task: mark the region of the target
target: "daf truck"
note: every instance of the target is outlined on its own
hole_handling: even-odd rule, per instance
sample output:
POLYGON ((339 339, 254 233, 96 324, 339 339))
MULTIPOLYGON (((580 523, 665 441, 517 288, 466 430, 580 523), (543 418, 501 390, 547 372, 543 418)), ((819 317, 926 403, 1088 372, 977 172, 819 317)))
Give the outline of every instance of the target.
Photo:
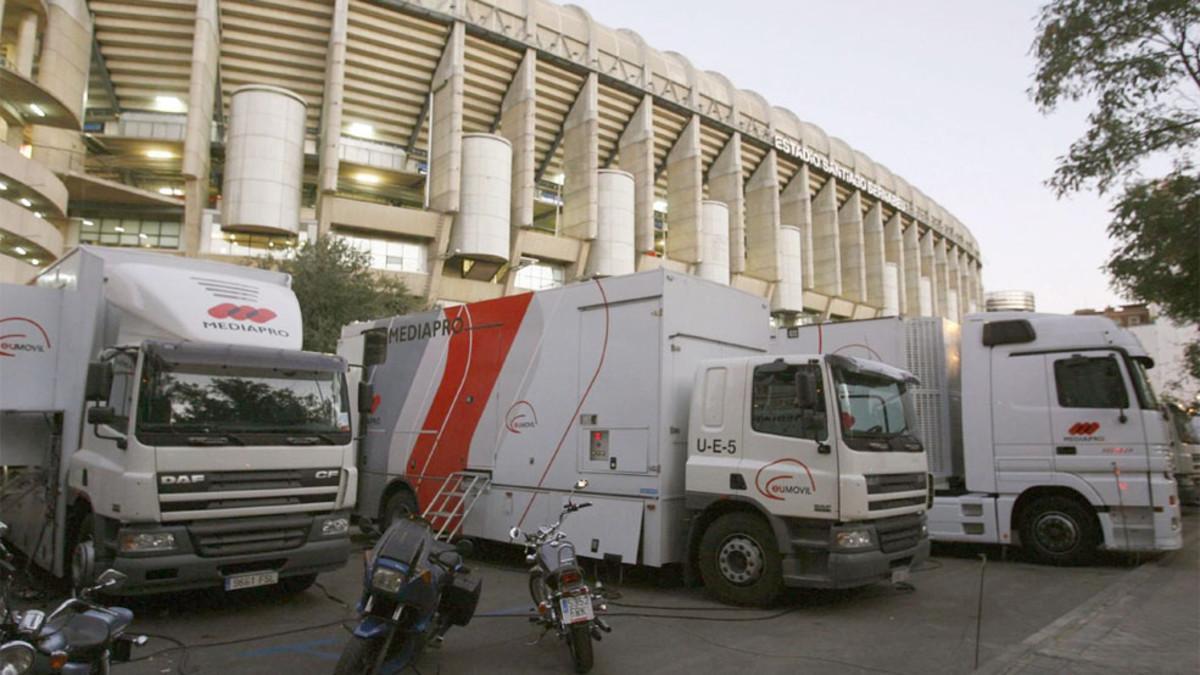
POLYGON ((680 565, 724 602, 754 605, 769 603, 787 586, 842 588, 905 578, 927 555, 927 458, 913 432, 909 374, 896 367, 852 357, 812 354, 769 356, 769 310, 762 298, 682 274, 656 270, 346 326, 339 351, 353 365, 351 378, 365 377, 371 402, 360 458, 359 517, 384 525, 405 512, 423 512, 439 532, 507 543, 510 527, 529 528, 554 521, 576 481, 586 478, 591 508, 577 512, 563 527, 580 556, 657 567, 680 565))
POLYGON ((115 568, 130 578, 121 593, 137 594, 216 586, 231 590, 277 583, 289 592, 305 589, 319 573, 343 566, 349 552, 349 517, 358 486, 344 359, 301 351, 302 326, 298 303, 285 273, 144 252, 83 246, 69 253, 27 285, 0 286, 0 463, 5 470, 0 503, 13 543, 42 567, 80 587, 89 585, 98 569, 115 568))
POLYGON ((1000 312, 968 315, 962 324, 936 318, 892 318, 819 324, 778 330, 770 351, 782 355, 811 352, 872 358, 913 371, 922 382, 913 392, 920 436, 929 450, 936 495, 928 519, 933 540, 1020 545, 1044 563, 1077 564, 1089 560, 1097 549, 1124 551, 1168 551, 1182 547, 1179 501, 1173 476, 1168 427, 1145 373, 1154 364, 1134 335, 1105 317, 1000 312))

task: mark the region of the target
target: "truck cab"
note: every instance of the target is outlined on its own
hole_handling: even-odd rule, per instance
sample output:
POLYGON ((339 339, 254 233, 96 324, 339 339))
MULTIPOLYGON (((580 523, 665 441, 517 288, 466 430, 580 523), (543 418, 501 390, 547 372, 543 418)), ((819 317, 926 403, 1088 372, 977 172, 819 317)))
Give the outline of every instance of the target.
POLYGON ((908 390, 916 379, 905 371, 877 362, 839 355, 791 354, 705 361, 697 372, 689 418, 686 476, 688 507, 697 514, 692 527, 702 530, 695 552, 705 584, 732 603, 776 592, 775 577, 784 585, 835 588, 856 586, 883 579, 900 580, 929 553, 925 515, 930 495, 926 455, 915 435, 914 412, 908 390))

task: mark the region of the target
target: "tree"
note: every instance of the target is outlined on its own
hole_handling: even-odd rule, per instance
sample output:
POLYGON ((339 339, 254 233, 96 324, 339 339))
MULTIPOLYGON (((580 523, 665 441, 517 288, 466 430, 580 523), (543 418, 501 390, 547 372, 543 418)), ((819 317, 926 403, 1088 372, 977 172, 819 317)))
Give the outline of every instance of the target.
POLYGON ((303 346, 307 351, 334 352, 342 327, 353 321, 386 317, 411 312, 423 304, 421 298, 410 293, 401 281, 372 270, 370 254, 351 247, 344 239, 327 235, 303 244, 291 257, 264 259, 260 265, 289 273, 292 277, 292 288, 299 302, 303 323, 303 346))
MULTIPOLYGON (((1094 101, 1084 135, 1072 143, 1047 184, 1060 196, 1094 186, 1102 195, 1119 188, 1108 233, 1117 244, 1105 266, 1115 290, 1158 305, 1165 315, 1181 323, 1200 324, 1200 177, 1193 159, 1200 143, 1200 4, 1193 0, 1053 0, 1041 9, 1033 52, 1038 61, 1031 96, 1046 114, 1065 101, 1094 101), (1149 160, 1166 160, 1172 168, 1164 177, 1146 178, 1140 174, 1149 160)), ((1189 370, 1200 379, 1200 345, 1199 341, 1188 349, 1189 370)))

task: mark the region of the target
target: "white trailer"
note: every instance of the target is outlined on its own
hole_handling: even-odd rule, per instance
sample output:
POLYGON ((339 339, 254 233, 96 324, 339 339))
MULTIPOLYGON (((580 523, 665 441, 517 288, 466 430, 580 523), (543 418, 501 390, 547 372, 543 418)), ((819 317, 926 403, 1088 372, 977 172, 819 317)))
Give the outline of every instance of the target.
POLYGON ((928 449, 937 492, 928 519, 934 540, 1023 545, 1046 563, 1076 563, 1087 559, 1096 548, 1132 551, 1173 551, 1182 545, 1179 501, 1173 479, 1168 430, 1144 371, 1154 365, 1134 336, 1104 317, 1003 312, 968 315, 962 325, 933 318, 863 320, 780 329, 770 351, 780 354, 809 352, 867 356, 913 371, 922 382, 915 394, 922 439, 928 449))
POLYGON ((553 522, 570 487, 581 477, 590 480, 587 499, 595 505, 572 516, 564 527, 582 555, 658 567, 675 563, 697 568, 712 591, 726 601, 753 604, 769 601, 784 586, 848 587, 902 577, 926 556, 927 465, 920 445, 910 438, 867 448, 861 438, 844 438, 837 428, 838 390, 888 397, 896 426, 905 420, 904 392, 910 377, 896 368, 860 360, 818 356, 768 357, 769 309, 761 298, 692 277, 656 270, 345 327, 339 351, 353 364, 362 363, 374 395, 360 457, 359 516, 385 524, 402 511, 426 511, 439 530, 507 542, 509 529, 553 522))
POLYGON ((343 358, 300 351, 302 318, 287 275, 244 267, 133 251, 80 247, 43 272, 32 285, 0 287, 0 463, 5 469, 0 505, 14 544, 53 574, 70 577, 76 587, 88 584, 97 569, 115 568, 130 576, 121 593, 146 593, 223 585, 227 590, 274 583, 296 591, 312 583, 318 573, 343 566, 349 552, 349 512, 358 489, 343 358))

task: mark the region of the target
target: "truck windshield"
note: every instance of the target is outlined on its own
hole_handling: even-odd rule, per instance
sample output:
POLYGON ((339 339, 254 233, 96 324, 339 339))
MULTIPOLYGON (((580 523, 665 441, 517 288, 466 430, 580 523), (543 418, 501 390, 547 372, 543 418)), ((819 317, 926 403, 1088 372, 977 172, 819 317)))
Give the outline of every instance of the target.
MULTIPOLYGON (((192 436, 209 434, 230 435, 240 443, 280 442, 271 435, 286 434, 289 441, 298 439, 302 444, 342 444, 349 441, 349 416, 344 378, 338 372, 306 371, 215 365, 154 363, 148 360, 143 373, 138 404, 138 433, 192 436)), ((171 438, 155 438, 155 444, 170 444, 171 438)))
POLYGON ((914 415, 909 397, 905 396, 906 384, 871 372, 856 372, 841 368, 834 368, 835 390, 843 439, 853 449, 863 451, 921 451, 922 447, 912 434, 914 415))

